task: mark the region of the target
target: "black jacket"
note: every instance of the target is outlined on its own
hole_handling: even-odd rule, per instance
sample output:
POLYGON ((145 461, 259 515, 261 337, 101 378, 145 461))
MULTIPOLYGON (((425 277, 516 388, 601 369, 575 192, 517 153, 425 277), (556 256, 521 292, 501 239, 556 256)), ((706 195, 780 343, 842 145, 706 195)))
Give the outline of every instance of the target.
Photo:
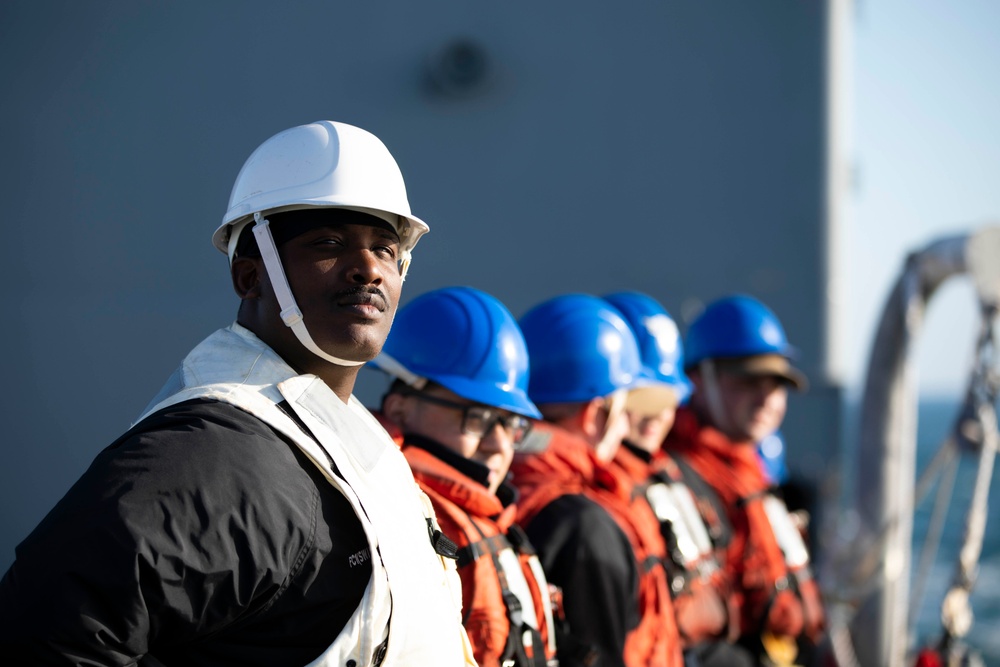
POLYGON ((628 539, 608 512, 595 502, 582 495, 568 494, 559 497, 544 507, 525 527, 525 531, 536 550, 548 581, 562 588, 566 619, 571 637, 559 638, 560 664, 569 666, 580 664, 580 653, 585 648, 574 645, 579 641, 598 651, 599 658, 591 667, 624 667, 623 659, 626 635, 639 624, 638 603, 639 574, 634 553, 628 539))
POLYGON ((251 665, 270 666, 307 664, 331 644, 359 604, 371 574, 367 537, 349 504, 297 447, 263 422, 231 405, 198 399, 173 406, 148 417, 107 448, 16 551, 16 559, 0 584, 0 655, 32 665, 251 665))

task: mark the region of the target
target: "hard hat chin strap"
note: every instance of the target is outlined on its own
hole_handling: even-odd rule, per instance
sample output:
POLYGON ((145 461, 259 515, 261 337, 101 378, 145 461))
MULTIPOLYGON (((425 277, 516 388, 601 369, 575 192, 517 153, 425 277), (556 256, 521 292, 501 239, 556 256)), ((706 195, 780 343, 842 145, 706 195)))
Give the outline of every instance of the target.
POLYGON ((273 240, 268 221, 259 213, 254 213, 255 224, 253 230, 267 273, 281 310, 280 315, 285 325, 291 329, 301 344, 312 353, 327 361, 337 365, 350 367, 363 365, 365 361, 353 361, 343 359, 327 354, 313 341, 307 329, 301 312, 296 303, 291 291, 273 240))
POLYGON ((728 415, 725 409, 718 382, 718 375, 712 359, 704 359, 699 364, 702 382, 704 388, 709 415, 714 422, 713 426, 727 435, 731 430, 728 415))

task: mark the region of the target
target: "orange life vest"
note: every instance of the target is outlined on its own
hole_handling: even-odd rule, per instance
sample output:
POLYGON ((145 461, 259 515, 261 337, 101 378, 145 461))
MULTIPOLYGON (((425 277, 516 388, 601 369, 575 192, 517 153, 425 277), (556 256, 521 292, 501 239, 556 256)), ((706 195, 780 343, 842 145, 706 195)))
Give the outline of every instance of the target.
POLYGON ((770 485, 759 465, 752 443, 734 443, 718 430, 701 424, 691 409, 683 408, 678 411, 674 426, 664 444, 666 450, 682 458, 715 490, 725 505, 733 530, 733 536, 726 553, 725 566, 736 592, 736 600, 741 610, 741 633, 755 635, 767 628, 779 634, 797 636, 803 633, 815 642, 822 633, 825 619, 818 590, 806 564, 799 562, 790 568, 768 514, 768 503, 778 500, 769 493, 770 485), (769 619, 779 627, 768 628, 769 619))
POLYGON ((536 437, 543 434, 549 440, 545 451, 515 455, 515 482, 521 492, 518 520, 525 525, 552 501, 566 494, 583 494, 605 509, 628 539, 639 567, 639 624, 627 634, 623 660, 630 667, 680 667, 683 663, 680 639, 676 625, 664 563, 666 548, 659 530, 659 524, 648 505, 632 497, 633 486, 625 473, 599 461, 586 442, 563 429, 548 423, 540 423, 535 425, 536 437))
POLYGON ((507 664, 528 667, 544 667, 555 659, 556 647, 548 588, 536 556, 519 528, 512 523, 516 513, 514 505, 503 507, 501 501, 484 487, 421 448, 407 445, 404 440, 403 452, 413 471, 416 481, 432 501, 442 531, 456 544, 463 599, 463 622, 480 667, 499 667, 507 664))
POLYGON ((664 559, 669 581, 678 630, 685 647, 716 638, 730 638, 731 630, 735 632, 736 613, 730 614, 721 568, 716 560, 709 535, 689 489, 683 484, 680 471, 668 456, 662 455, 654 465, 623 446, 616 455, 612 464, 627 475, 633 486, 635 501, 651 508, 661 534, 670 551, 664 559), (690 521, 695 521, 698 525, 689 528, 690 521))

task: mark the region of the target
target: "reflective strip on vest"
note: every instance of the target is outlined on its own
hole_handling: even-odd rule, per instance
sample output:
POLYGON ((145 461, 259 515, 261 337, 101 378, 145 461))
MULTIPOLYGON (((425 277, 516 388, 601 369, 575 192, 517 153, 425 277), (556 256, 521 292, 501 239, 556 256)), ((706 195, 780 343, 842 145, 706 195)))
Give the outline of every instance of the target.
POLYGON ((497 555, 497 561, 503 570, 508 589, 515 595, 520 603, 523 616, 523 622, 538 631, 538 617, 528 585, 523 573, 519 559, 513 550, 509 547, 500 551, 497 555))
POLYGON ((680 487, 688 493, 677 493, 674 487, 681 486, 676 484, 652 483, 646 489, 646 497, 658 520, 662 523, 669 523, 685 568, 694 571, 698 562, 711 553, 711 542, 691 497, 690 492, 686 487, 680 487), (689 515, 694 510, 696 522, 689 515), (686 497, 689 502, 682 501, 686 497), (699 528, 702 535, 697 534, 699 528))
POLYGON ((713 545, 705 523, 699 511, 693 494, 689 487, 681 483, 674 483, 669 486, 679 505, 686 524, 703 556, 711 556, 713 552, 713 545))
POLYGON ((553 605, 550 592, 545 575, 537 555, 532 555, 527 558, 529 567, 538 586, 542 602, 543 610, 547 632, 548 655, 556 655, 556 637, 555 626, 553 616, 553 605))
POLYGON ((778 498, 769 494, 762 499, 767 517, 777 542, 783 553, 789 569, 795 570, 806 566, 809 562, 809 554, 798 528, 794 524, 784 503, 778 498))

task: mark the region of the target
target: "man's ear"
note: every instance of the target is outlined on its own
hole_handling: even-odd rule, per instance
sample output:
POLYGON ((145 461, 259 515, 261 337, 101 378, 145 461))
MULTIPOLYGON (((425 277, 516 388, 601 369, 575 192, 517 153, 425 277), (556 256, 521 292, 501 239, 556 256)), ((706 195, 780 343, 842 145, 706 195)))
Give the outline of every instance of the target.
POLYGON ((235 257, 231 266, 231 277, 234 290, 241 300, 256 299, 261 296, 261 280, 264 274, 261 258, 235 257))
POLYGON ((578 414, 579 426, 584 435, 592 441, 596 442, 603 436, 606 422, 606 415, 602 409, 605 405, 604 399, 600 398, 594 398, 584 404, 578 414))
POLYGON ((400 427, 404 426, 406 413, 405 396, 395 392, 386 395, 383 399, 381 409, 384 416, 400 427))

